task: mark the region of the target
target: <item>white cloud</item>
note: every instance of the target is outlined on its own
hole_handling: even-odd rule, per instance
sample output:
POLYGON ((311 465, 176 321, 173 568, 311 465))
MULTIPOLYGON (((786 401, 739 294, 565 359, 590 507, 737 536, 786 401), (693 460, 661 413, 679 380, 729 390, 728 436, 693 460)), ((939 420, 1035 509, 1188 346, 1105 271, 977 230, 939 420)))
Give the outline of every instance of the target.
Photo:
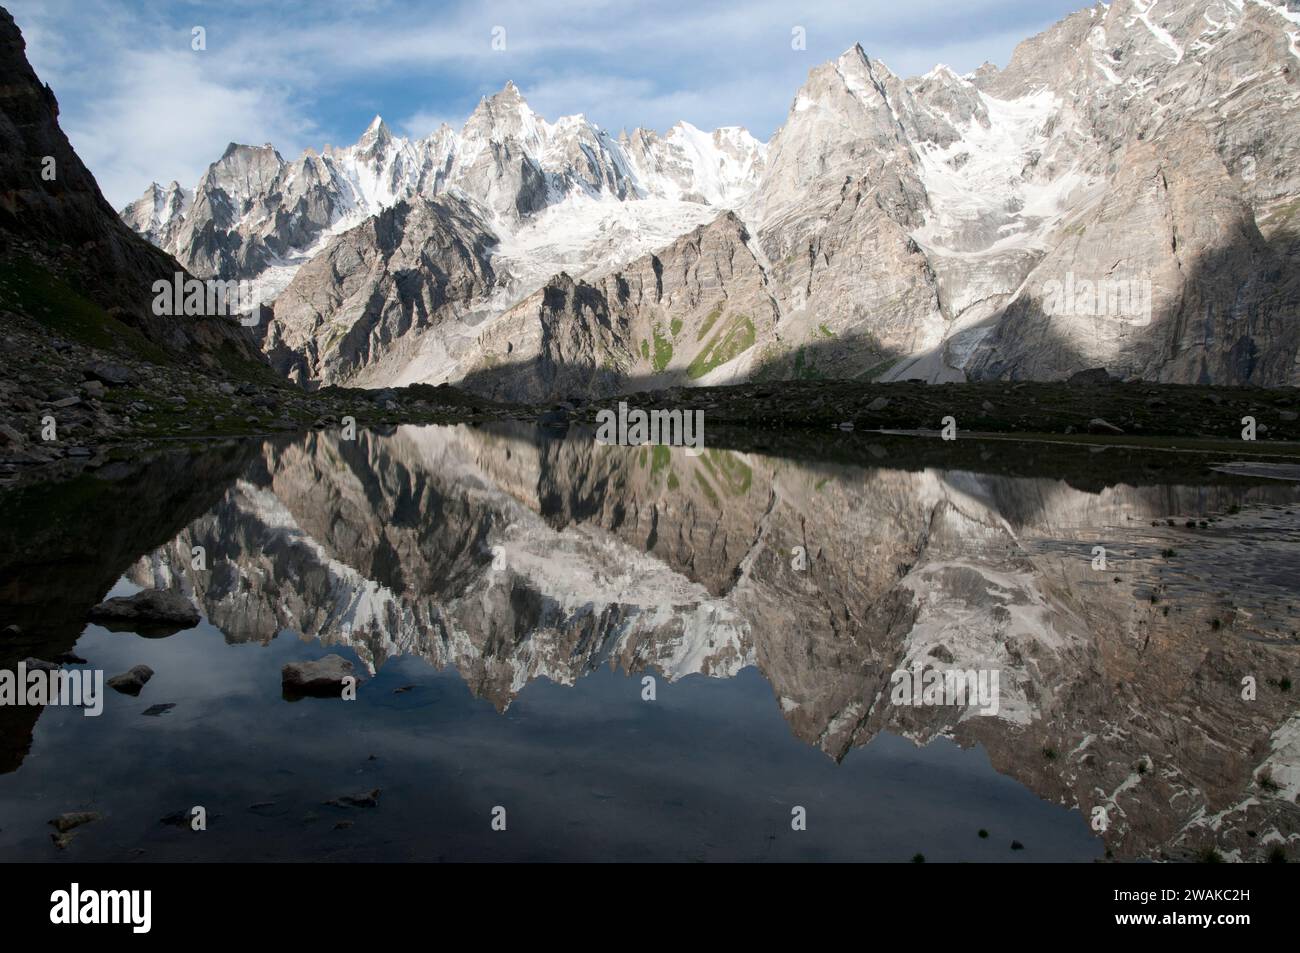
POLYGON ((426 136, 444 121, 458 128, 479 97, 514 79, 535 110, 550 120, 579 111, 612 131, 639 126, 664 130, 680 119, 704 128, 741 124, 763 139, 776 130, 809 70, 858 42, 900 75, 921 74, 940 61, 966 71, 987 58, 1004 64, 1015 44, 1085 0, 909 0, 859 0, 805 4, 783 0, 733 0, 727 3, 670 0, 652 5, 631 5, 605 0, 474 0, 426 5, 384 0, 288 0, 272 9, 252 0, 230 0, 219 6, 174 7, 161 0, 6 0, 26 35, 33 65, 60 97, 64 128, 116 207, 136 198, 151 180, 177 179, 190 187, 230 141, 274 144, 287 158, 326 141, 351 142, 374 113, 399 117, 392 127, 411 136, 426 136), (207 28, 207 52, 189 50, 190 11, 207 28), (807 28, 807 51, 789 48, 793 24, 807 28), (499 53, 490 46, 494 26, 506 27, 507 49, 499 53))
POLYGON ((100 95, 94 112, 83 113, 65 130, 82 159, 96 173, 102 190, 116 208, 138 197, 150 181, 175 179, 191 187, 210 163, 220 156, 229 142, 271 143, 293 154, 315 137, 311 124, 295 116, 287 104, 261 88, 229 86, 204 76, 199 53, 159 52, 128 52, 117 61, 112 79, 100 95))

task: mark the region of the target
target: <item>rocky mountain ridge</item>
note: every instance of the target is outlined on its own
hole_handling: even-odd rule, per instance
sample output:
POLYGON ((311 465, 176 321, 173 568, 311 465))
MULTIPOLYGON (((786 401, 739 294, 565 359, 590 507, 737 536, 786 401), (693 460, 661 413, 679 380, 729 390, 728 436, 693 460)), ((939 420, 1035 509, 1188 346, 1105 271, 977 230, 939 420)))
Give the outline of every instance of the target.
MULTIPOLYGON (((1079 11, 1019 46, 1005 70, 989 65, 962 77, 943 65, 916 79, 901 79, 857 45, 810 72, 781 127, 766 145, 735 128, 706 134, 682 123, 662 137, 641 129, 614 139, 579 115, 545 123, 512 84, 482 101, 459 133, 445 126, 423 141, 399 140, 378 119, 354 146, 286 162, 270 147, 233 146, 205 175, 187 212, 183 190, 154 188, 124 214, 200 272, 256 278, 294 300, 340 298, 336 276, 301 269, 379 211, 401 201, 454 196, 474 219, 493 276, 440 331, 414 315, 412 301, 393 291, 377 309, 404 312, 402 334, 336 333, 346 319, 277 308, 271 342, 296 341, 304 384, 448 382, 537 399, 606 395, 656 384, 713 383, 754 378, 965 379, 1058 379, 1102 365, 1118 376, 1185 383, 1292 385, 1300 382, 1300 181, 1295 170, 1300 144, 1300 13, 1292 0, 1118 0, 1079 11), (734 333, 718 345, 674 340, 673 325, 700 327, 700 295, 681 296, 671 277, 700 270, 700 254, 726 257, 726 267, 708 266, 734 333), (664 292, 627 296, 623 283, 656 272, 670 277, 664 292), (704 252, 692 235, 715 235, 739 224, 730 241, 704 252)), ((426 267, 454 271, 454 257, 426 267)))

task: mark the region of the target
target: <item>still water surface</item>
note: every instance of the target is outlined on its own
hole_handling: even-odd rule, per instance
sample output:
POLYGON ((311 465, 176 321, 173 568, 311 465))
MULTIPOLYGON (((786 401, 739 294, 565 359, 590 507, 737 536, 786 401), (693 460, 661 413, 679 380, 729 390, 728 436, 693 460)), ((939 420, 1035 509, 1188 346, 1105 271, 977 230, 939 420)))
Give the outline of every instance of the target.
POLYGON ((144 663, 156 673, 137 699, 110 691, 100 718, 66 707, 0 710, 0 858, 11 860, 819 860, 1038 861, 1220 856, 1259 859, 1297 835, 1300 741, 1294 692, 1300 487, 1292 481, 1140 456, 1032 450, 1005 441, 937 460, 914 441, 861 436, 838 460, 771 450, 616 448, 524 428, 404 427, 347 441, 319 433, 114 466, 69 486, 17 491, 0 503, 6 523, 0 622, 24 629, 3 651, 3 665, 70 652, 110 676, 144 663), (159 639, 85 623, 94 602, 151 586, 185 592, 204 614, 199 626, 159 639), (998 672, 998 714, 982 716, 974 705, 896 705, 890 674, 915 667, 998 672), (364 680, 356 700, 283 698, 281 666, 333 653, 351 660, 364 680), (74 809, 100 812, 60 851, 48 819, 74 809), (162 820, 203 805, 207 831, 162 820), (373 808, 325 803, 379 789, 373 808), (1252 702, 1240 698, 1245 676, 1259 685, 1252 702), (505 808, 506 830, 493 830, 493 809, 505 808), (806 812, 806 830, 791 829, 796 807, 806 812))

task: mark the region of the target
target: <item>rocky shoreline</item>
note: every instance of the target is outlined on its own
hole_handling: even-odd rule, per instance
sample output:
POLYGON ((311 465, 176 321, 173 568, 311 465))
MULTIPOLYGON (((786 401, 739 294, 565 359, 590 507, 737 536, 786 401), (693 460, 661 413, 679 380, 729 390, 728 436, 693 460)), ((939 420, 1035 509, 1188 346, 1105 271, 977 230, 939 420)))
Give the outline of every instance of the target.
POLYGON ((2 313, 6 329, 0 352, 0 489, 39 480, 58 479, 179 442, 281 434, 339 426, 349 416, 360 427, 401 423, 445 423, 494 418, 509 412, 506 407, 447 387, 416 386, 394 390, 368 391, 332 388, 311 394, 277 378, 267 367, 262 375, 241 367, 225 374, 219 369, 155 363, 87 345, 71 336, 51 334, 49 328, 18 314, 2 313))
POLYGON ((369 390, 332 387, 310 393, 268 374, 251 377, 133 359, 50 334, 35 322, 10 315, 0 370, 0 489, 42 480, 62 478, 177 443, 289 434, 342 426, 350 416, 358 428, 404 424, 478 423, 506 419, 535 421, 553 431, 595 422, 598 411, 626 402, 630 408, 703 412, 706 428, 716 436, 731 429, 763 434, 808 440, 854 432, 902 431, 938 434, 950 417, 957 437, 985 435, 1062 439, 1067 442, 1162 448, 1177 442, 1256 455, 1300 457, 1300 395, 1293 389, 1196 386, 1110 380, 1103 371, 1083 373, 1065 382, 983 382, 939 385, 837 381, 754 383, 712 388, 678 388, 597 400, 576 397, 543 405, 504 404, 443 384, 369 390), (1243 418, 1255 420, 1255 440, 1243 439, 1243 418))
POLYGON ((786 380, 703 388, 678 387, 594 400, 582 396, 536 404, 504 403, 446 384, 367 390, 335 386, 307 392, 267 367, 231 356, 198 355, 190 365, 134 344, 131 330, 56 281, 34 294, 20 280, 0 281, 0 316, 7 330, 0 344, 0 488, 61 478, 179 443, 288 434, 343 426, 350 417, 358 428, 407 424, 481 423, 496 420, 536 421, 552 431, 595 421, 597 412, 625 401, 630 408, 703 412, 706 430, 744 429, 750 433, 809 437, 867 431, 939 432, 950 417, 957 436, 995 434, 1148 447, 1167 447, 1171 438, 1204 442, 1245 454, 1300 456, 1300 393, 1295 388, 1217 387, 1116 380, 1102 368, 1082 372, 1063 382, 995 381, 941 384, 786 380), (1243 439, 1245 419, 1254 420, 1254 441, 1243 439), (90 318, 77 323, 77 308, 86 308, 90 318))
POLYGON ((745 427, 757 430, 827 430, 942 431, 947 417, 952 417, 958 439, 963 434, 1052 435, 1080 440, 1161 445, 1172 437, 1243 445, 1242 450, 1300 451, 1287 445, 1300 441, 1300 392, 1293 388, 1217 387, 1114 380, 1101 368, 1082 372, 1063 382, 998 381, 934 384, 917 382, 869 383, 830 380, 751 383, 721 387, 659 391, 579 405, 575 413, 593 421, 597 410, 625 400, 630 408, 703 411, 708 425, 745 427), (1255 420, 1254 441, 1243 439, 1244 417, 1255 420))

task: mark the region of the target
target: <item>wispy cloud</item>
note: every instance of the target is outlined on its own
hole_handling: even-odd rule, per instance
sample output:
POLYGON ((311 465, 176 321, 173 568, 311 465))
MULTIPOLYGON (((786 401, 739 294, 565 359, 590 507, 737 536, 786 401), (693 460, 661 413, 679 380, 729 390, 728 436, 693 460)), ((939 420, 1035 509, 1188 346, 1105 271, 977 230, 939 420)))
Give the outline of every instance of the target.
POLYGON ((743 125, 764 139, 779 125, 808 70, 858 42, 901 75, 921 74, 941 60, 963 72, 987 59, 1004 64, 1017 41, 1043 28, 1085 0, 941 0, 824 2, 671 0, 633 5, 605 0, 550 0, 414 3, 391 0, 294 0, 269 6, 253 0, 175 4, 157 0, 6 0, 27 38, 32 63, 57 92, 69 136, 116 206, 135 198, 151 180, 177 179, 190 186, 229 141, 272 142, 287 155, 313 144, 352 142, 376 112, 402 133, 425 136, 444 120, 458 126, 481 97, 513 79, 537 111, 551 119, 578 111, 611 130, 644 126, 663 130, 681 118, 700 126, 743 125), (190 50, 191 28, 200 25, 206 29, 207 50, 190 50), (807 49, 792 49, 792 28, 804 30, 807 49))

